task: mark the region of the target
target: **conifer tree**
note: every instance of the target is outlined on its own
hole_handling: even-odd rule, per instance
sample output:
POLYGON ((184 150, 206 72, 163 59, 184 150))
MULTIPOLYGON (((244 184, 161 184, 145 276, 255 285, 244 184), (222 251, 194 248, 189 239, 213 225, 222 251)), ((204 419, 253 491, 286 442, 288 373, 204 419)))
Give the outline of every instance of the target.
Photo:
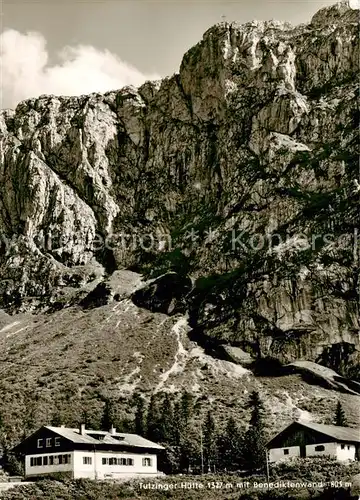
POLYGON ((134 424, 135 428, 135 433, 141 436, 145 436, 147 433, 146 410, 145 400, 138 394, 134 394, 135 412, 135 420, 134 424))
POLYGON ((193 415, 194 407, 194 396, 189 393, 190 392, 185 391, 182 395, 181 400, 181 418, 185 427, 187 427, 193 415))
POLYGON ((2 416, 0 413, 0 452, 5 449, 6 443, 6 430, 4 421, 2 416))
POLYGON ((58 399, 55 403, 52 413, 51 419, 50 422, 52 426, 57 427, 58 427, 66 422, 64 422, 63 408, 61 403, 58 399))
POLYGON ((181 438, 183 433, 183 420, 181 416, 181 405, 180 401, 175 401, 174 406, 174 419, 173 417, 174 423, 174 445, 176 446, 180 446, 181 442, 181 438))
POLYGON ((77 425, 84 424, 87 429, 101 430, 101 422, 102 418, 103 410, 98 403, 94 404, 94 402, 84 401, 81 409, 79 413, 79 417, 77 421, 77 425))
POLYGON ((260 468, 266 463, 265 431, 264 418, 264 409, 263 404, 257 391, 253 391, 250 395, 248 407, 251 411, 250 425, 244 437, 243 448, 243 456, 246 469, 253 470, 260 468))
POLYGON ((187 461, 186 457, 187 453, 185 449, 186 447, 186 442, 189 435, 189 424, 192 417, 193 407, 193 398, 190 393, 185 392, 181 395, 180 400, 175 401, 174 407, 173 418, 174 425, 173 426, 173 442, 178 451, 179 457, 179 461, 183 464, 187 461), (181 455, 184 458, 180 458, 181 455))
POLYGON ((84 424, 86 428, 90 428, 92 429, 94 428, 92 424, 91 426, 91 419, 89 410, 85 407, 83 408, 82 408, 80 421, 78 423, 80 424, 84 424))
POLYGON ((347 424, 345 413, 345 412, 340 401, 341 400, 338 400, 335 413, 335 425, 338 426, 346 426, 347 424))
POLYGON ((158 443, 161 439, 161 415, 159 405, 159 395, 153 394, 150 399, 148 410, 147 421, 147 438, 158 443))
POLYGON ((228 471, 237 470, 241 467, 242 462, 241 457, 241 452, 243 444, 243 440, 239 429, 233 417, 229 417, 226 426, 224 430, 218 439, 218 445, 219 467, 228 471))
POLYGON ((29 392, 25 392, 23 396, 24 407, 23 424, 23 439, 29 436, 35 430, 37 426, 36 417, 36 411, 39 405, 38 400, 34 395, 34 394, 29 392))
POLYGON ((194 416, 195 398, 189 393, 185 391, 181 396, 179 400, 175 401, 173 415, 173 432, 173 447, 179 469, 180 471, 188 470, 197 462, 200 451, 198 427, 194 426, 193 418, 194 416))
POLYGON ((181 407, 180 400, 173 401, 173 398, 165 396, 162 403, 161 412, 162 421, 161 424, 161 433, 164 440, 164 444, 166 444, 165 457, 163 465, 165 473, 178 473, 181 469, 180 463, 181 461, 181 456, 182 432, 181 407), (166 409, 166 405, 170 400, 170 406, 166 409), (168 416, 166 414, 168 410, 168 416))
POLYGON ((203 443, 204 454, 205 464, 205 470, 209 472, 211 471, 211 467, 215 465, 217 448, 216 443, 216 427, 214 418, 211 411, 209 411, 206 417, 203 428, 204 429, 203 436, 204 436, 203 443))
POLYGON ((109 430, 115 423, 114 405, 113 401, 109 398, 105 400, 101 422, 101 426, 102 430, 109 430))
POLYGON ((161 441, 165 443, 174 444, 175 442, 175 432, 174 428, 175 426, 174 411, 174 407, 173 402, 169 394, 166 394, 163 399, 161 406, 160 412, 161 414, 160 427, 161 441))

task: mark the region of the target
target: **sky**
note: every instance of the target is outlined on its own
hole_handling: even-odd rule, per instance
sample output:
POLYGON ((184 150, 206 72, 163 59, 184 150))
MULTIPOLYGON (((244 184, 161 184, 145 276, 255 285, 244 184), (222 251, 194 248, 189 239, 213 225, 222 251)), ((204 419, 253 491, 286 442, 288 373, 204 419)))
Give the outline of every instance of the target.
POLYGON ((183 54, 201 39, 204 32, 213 25, 223 20, 245 22, 255 19, 263 20, 278 19, 297 24, 309 21, 314 13, 322 7, 336 3, 336 0, 3 0, 0 21, 0 108, 15 107, 20 100, 45 94, 76 95, 115 89, 127 85, 141 85, 146 79, 155 79, 178 72, 183 54))

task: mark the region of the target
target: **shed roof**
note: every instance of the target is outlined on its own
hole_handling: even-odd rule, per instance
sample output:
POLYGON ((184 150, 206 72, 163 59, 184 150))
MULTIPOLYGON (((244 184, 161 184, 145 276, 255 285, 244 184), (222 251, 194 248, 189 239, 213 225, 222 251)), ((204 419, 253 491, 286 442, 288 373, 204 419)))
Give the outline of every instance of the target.
POLYGON ((306 427, 319 432, 340 441, 345 441, 360 442, 360 429, 356 428, 344 427, 332 425, 319 424, 310 422, 300 423, 306 427))
POLYGON ((295 424, 297 424, 301 426, 315 431, 327 436, 333 440, 333 441, 344 442, 360 443, 360 429, 358 428, 343 427, 339 426, 314 423, 310 422, 297 421, 291 423, 283 429, 266 444, 268 448, 276 438, 286 430, 295 424))

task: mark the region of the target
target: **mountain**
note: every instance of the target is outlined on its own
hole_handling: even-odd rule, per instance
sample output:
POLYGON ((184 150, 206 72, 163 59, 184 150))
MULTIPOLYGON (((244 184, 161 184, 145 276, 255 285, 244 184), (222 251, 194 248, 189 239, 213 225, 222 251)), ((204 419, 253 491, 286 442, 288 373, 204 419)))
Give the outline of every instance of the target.
POLYGON ((185 54, 178 74, 143 86, 78 97, 44 96, 20 102, 16 109, 1 111, 0 212, 0 334, 3 401, 13 400, 7 414, 24 412, 25 394, 36 393, 44 412, 37 418, 45 420, 57 396, 67 386, 72 396, 96 398, 101 391, 122 395, 136 390, 172 390, 185 386, 216 401, 226 409, 236 397, 240 402, 252 387, 259 387, 267 398, 274 423, 280 424, 305 397, 307 407, 320 419, 328 415, 329 407, 316 408, 319 399, 336 401, 339 390, 355 421, 360 382, 358 202, 358 129, 359 13, 344 2, 320 10, 308 24, 294 27, 282 22, 219 23, 204 34, 202 41, 185 54), (302 380, 305 374, 322 387, 315 389, 302 380), (273 410, 282 397, 285 401, 283 410, 273 410), (282 376, 272 378, 275 368, 282 376))

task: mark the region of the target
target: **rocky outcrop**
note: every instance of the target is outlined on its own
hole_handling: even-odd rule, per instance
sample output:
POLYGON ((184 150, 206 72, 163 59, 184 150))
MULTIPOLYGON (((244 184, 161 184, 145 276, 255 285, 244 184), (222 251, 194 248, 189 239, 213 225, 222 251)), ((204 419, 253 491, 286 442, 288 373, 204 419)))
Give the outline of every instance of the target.
MULTIPOLYGON (((119 269, 132 269, 155 277, 171 271, 196 280, 193 291, 185 301, 196 336, 238 347, 255 357, 270 357, 287 364, 300 358, 332 365, 334 345, 351 345, 342 365, 342 374, 359 377, 359 278, 357 237, 358 205, 358 165, 356 148, 358 140, 357 81, 359 55, 358 13, 345 2, 319 11, 309 24, 296 27, 281 22, 221 23, 206 32, 201 42, 185 54, 179 73, 160 82, 148 82, 138 89, 128 87, 118 91, 71 98, 46 96, 21 102, 14 111, 2 110, 0 122, 0 306, 11 312, 46 307, 54 296, 71 288, 95 285, 106 303, 109 287, 97 281, 119 269)), ((174 311, 168 303, 164 309, 152 284, 140 302, 151 310, 174 311)))
POLYGON ((253 365, 254 361, 250 354, 237 347, 232 346, 224 344, 219 346, 218 351, 228 360, 237 364, 244 366, 249 366, 253 365))
POLYGON ((153 312, 163 313, 169 315, 186 312, 186 297, 192 289, 192 283, 190 279, 180 276, 175 273, 168 273, 151 281, 143 287, 139 289, 132 294, 132 300, 135 305, 145 308, 153 312))
POLYGON ((314 384, 318 384, 328 388, 342 392, 356 395, 360 394, 360 383, 346 379, 338 375, 335 371, 323 366, 307 361, 296 361, 284 367, 284 373, 301 373, 305 381, 314 384))
POLYGON ((95 286, 83 297, 79 301, 79 297, 77 297, 76 303, 86 310, 104 306, 115 301, 119 301, 129 299, 137 288, 141 288, 143 285, 140 275, 130 271, 123 270, 119 271, 115 271, 110 277, 102 280, 95 286))

